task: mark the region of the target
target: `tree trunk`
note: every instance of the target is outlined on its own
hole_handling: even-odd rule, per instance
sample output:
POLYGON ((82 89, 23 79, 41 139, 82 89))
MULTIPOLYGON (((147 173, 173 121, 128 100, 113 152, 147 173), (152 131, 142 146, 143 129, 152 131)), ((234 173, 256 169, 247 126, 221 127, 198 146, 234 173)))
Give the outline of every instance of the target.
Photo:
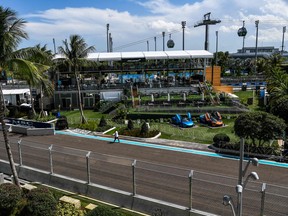
POLYGON ((4 115, 5 111, 4 100, 4 96, 2 90, 2 86, 0 85, 0 122, 2 125, 2 129, 5 145, 10 166, 14 180, 14 182, 19 188, 20 186, 20 184, 14 161, 13 158, 12 149, 11 151, 10 143, 8 137, 7 131, 5 127, 4 115))
POLYGON ((40 95, 41 109, 39 117, 40 115, 40 119, 41 118, 45 116, 44 111, 43 95, 43 91, 42 86, 41 84, 40 91, 40 95))
POLYGON ((78 93, 79 108, 80 112, 80 122, 83 124, 87 123, 87 121, 84 115, 82 101, 81 94, 79 78, 77 72, 75 71, 74 73, 75 75, 77 87, 78 93))
POLYGON ((32 92, 32 88, 30 85, 29 89, 30 93, 30 98, 31 106, 34 118, 36 116, 36 112, 34 106, 34 102, 32 92))

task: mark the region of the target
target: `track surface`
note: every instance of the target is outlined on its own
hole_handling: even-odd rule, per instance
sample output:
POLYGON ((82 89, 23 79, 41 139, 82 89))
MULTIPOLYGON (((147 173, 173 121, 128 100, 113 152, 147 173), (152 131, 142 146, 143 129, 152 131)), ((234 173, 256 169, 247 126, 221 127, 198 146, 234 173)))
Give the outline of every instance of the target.
MULTIPOLYGON (((234 196, 235 194, 235 186, 226 186, 227 182, 223 181, 223 191, 220 184, 213 184, 215 179, 213 175, 237 179, 233 183, 237 184, 239 161, 234 159, 218 158, 179 152, 128 145, 124 141, 120 143, 113 143, 105 141, 65 135, 43 136, 23 136, 15 134, 10 134, 10 138, 15 160, 17 163, 16 148, 15 142, 22 137, 22 142, 26 144, 40 143, 44 146, 67 147, 75 149, 85 150, 75 154, 73 150, 64 157, 60 152, 53 152, 54 168, 55 173, 66 175, 84 180, 86 176, 85 161, 85 156, 88 150, 95 153, 117 156, 139 161, 139 168, 136 167, 137 193, 142 195, 160 199, 189 207, 189 200, 188 173, 186 178, 186 171, 192 170, 210 174, 200 181, 196 180, 193 189, 193 195, 198 198, 193 198, 193 208, 222 215, 231 215, 229 207, 222 206, 222 199, 225 194, 229 193, 234 196), (154 168, 151 164, 162 165, 174 167, 174 169, 164 170, 166 168, 155 168, 158 172, 154 172, 154 168)), ((91 163, 91 181, 100 184, 109 186, 131 192, 132 171, 130 166, 123 166, 115 161, 115 163, 109 163, 103 159, 101 162, 92 158, 91 163)), ((262 165, 258 167, 250 166, 247 172, 256 171, 261 179, 258 182, 288 187, 288 172, 287 168, 275 167, 267 165, 262 165)), ((49 164, 46 151, 35 151, 35 148, 29 150, 26 146, 27 155, 23 155, 23 164, 33 166, 49 171, 49 164)), ((275 200, 269 211, 270 206, 265 206, 266 211, 266 215, 288 215, 288 211, 285 202, 283 205, 275 200), (277 208, 278 214, 273 209, 277 208)), ((249 215, 259 207, 259 196, 252 200, 248 200, 244 202, 244 211, 245 215, 249 215), (256 203, 251 205, 251 209, 249 210, 250 203, 256 203)), ((1 150, 0 154, 0 158, 6 158, 6 152, 1 150)), ((4 150, 3 141, 0 146, 4 150)), ((61 148, 57 148, 57 151, 61 151, 61 148)), ((2 133, 0 140, 3 140, 2 133)))

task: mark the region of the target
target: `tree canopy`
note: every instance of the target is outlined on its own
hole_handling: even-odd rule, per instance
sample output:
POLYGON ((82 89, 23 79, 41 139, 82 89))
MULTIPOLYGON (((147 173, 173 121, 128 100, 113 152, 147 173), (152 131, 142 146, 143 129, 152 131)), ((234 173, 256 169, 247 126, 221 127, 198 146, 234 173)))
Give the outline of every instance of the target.
POLYGON ((235 120, 234 129, 236 135, 242 138, 245 138, 251 140, 253 145, 256 146, 258 140, 258 146, 262 146, 266 142, 270 142, 268 141, 283 138, 286 125, 283 119, 281 119, 271 114, 260 111, 255 112, 247 112, 239 115, 237 119, 235 120))

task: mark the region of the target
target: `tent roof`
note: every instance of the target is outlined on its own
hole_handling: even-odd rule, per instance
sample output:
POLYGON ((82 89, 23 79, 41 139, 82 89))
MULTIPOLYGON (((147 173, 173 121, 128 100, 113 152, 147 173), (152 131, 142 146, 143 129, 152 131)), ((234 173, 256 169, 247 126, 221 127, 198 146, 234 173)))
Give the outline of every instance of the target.
MULTIPOLYGON (((146 51, 140 52, 142 51, 136 52, 123 52, 95 53, 89 53, 88 57, 86 57, 90 60, 95 61, 116 61, 141 59, 151 60, 154 59, 178 59, 209 58, 213 58, 213 54, 208 51, 204 50, 180 50, 176 51, 146 51)), ((61 55, 56 55, 55 59, 59 58, 62 58, 61 55)))
POLYGON ((28 92, 29 94, 30 92, 30 90, 28 89, 3 89, 2 91, 4 96, 5 95, 10 95, 23 94, 28 92))

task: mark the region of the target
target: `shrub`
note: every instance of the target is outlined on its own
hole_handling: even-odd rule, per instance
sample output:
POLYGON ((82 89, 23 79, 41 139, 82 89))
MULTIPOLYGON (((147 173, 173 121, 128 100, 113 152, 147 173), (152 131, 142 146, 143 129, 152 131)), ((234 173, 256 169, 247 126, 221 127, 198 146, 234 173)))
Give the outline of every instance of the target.
POLYGON ((148 133, 149 131, 148 124, 145 122, 144 122, 141 127, 140 135, 145 137, 148 133))
POLYGON ((97 122, 95 121, 88 121, 87 123, 83 124, 79 124, 77 127, 80 129, 92 131, 95 131, 97 128, 97 122))
POLYGON ((57 205, 57 209, 56 216, 83 216, 85 215, 85 211, 77 209, 73 204, 60 202, 57 205))
POLYGON ((109 125, 105 125, 107 126, 95 128, 97 129, 94 131, 99 132, 103 132, 107 131, 107 130, 112 128, 113 127, 109 125))
POLYGON ((121 213, 113 210, 110 208, 102 206, 100 206, 96 208, 86 214, 86 216, 123 216, 125 215, 121 213))
POLYGON ((46 188, 42 187, 31 190, 26 196, 27 198, 27 204, 24 209, 23 214, 25 216, 32 216, 30 215, 37 216, 55 216, 55 215, 57 208, 57 202, 54 197, 52 193, 46 188))
POLYGON ((103 115, 100 120, 100 122, 98 126, 100 127, 104 127, 107 126, 107 122, 105 118, 104 117, 103 115))
POLYGON ((128 121, 127 129, 129 130, 133 130, 134 129, 134 125, 132 120, 130 118, 128 121))
POLYGON ((17 186, 13 184, 9 183, 5 183, 0 185, 0 215, 10 215, 17 207, 17 206, 22 199, 22 193, 21 189, 17 186))
POLYGON ((222 143, 230 142, 230 138, 227 134, 221 133, 217 134, 213 137, 213 142, 217 144, 222 143))
POLYGON ((284 149, 288 149, 288 141, 287 139, 284 143, 284 149))

